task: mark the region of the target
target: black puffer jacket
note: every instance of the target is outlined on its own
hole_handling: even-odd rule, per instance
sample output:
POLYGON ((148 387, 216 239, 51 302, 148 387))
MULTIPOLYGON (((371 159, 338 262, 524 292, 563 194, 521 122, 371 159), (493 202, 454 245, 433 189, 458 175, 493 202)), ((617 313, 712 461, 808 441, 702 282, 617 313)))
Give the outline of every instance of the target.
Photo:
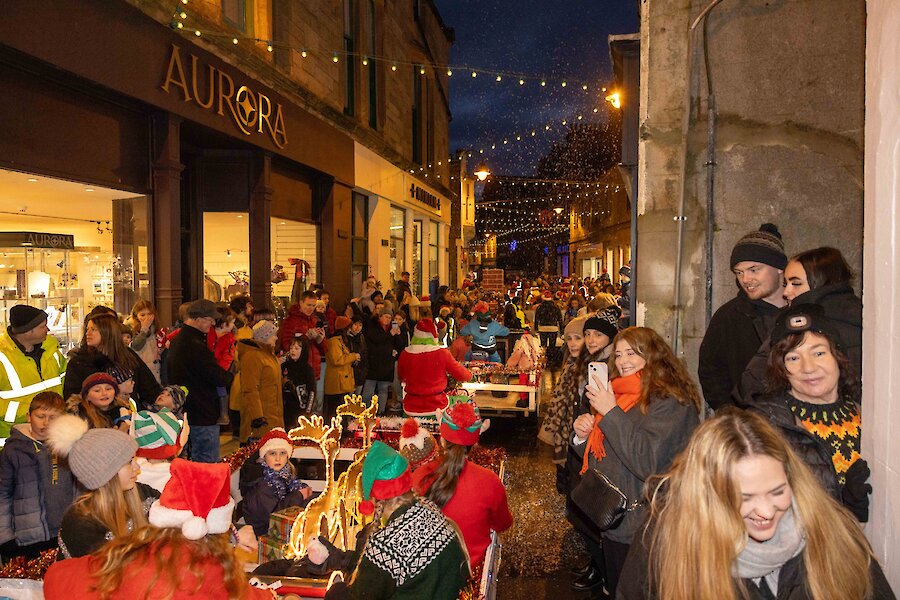
POLYGON ((394 381, 394 337, 380 325, 378 317, 374 317, 366 323, 364 331, 366 346, 368 353, 368 365, 366 380, 383 381, 394 381))
POLYGON ((832 461, 832 454, 830 449, 819 439, 810 433, 798 423, 788 404, 787 396, 789 392, 759 398, 752 409, 765 417, 776 427, 807 466, 811 469, 828 493, 837 501, 841 502, 841 489, 832 461))
POLYGON ((356 353, 362 358, 353 365, 354 380, 358 386, 363 384, 367 376, 368 364, 368 351, 366 341, 362 331, 353 336, 348 332, 347 338, 348 342, 348 350, 352 353, 356 353))
MULTIPOLYGON (((98 372, 109 372, 115 365, 112 360, 102 353, 89 347, 81 347, 70 355, 64 382, 63 397, 68 398, 74 394, 80 394, 84 380, 91 375, 98 372)), ((134 389, 132 395, 133 399, 137 402, 140 409, 150 408, 161 391, 161 386, 146 364, 130 347, 127 351, 133 355, 135 365, 133 371, 134 389)))
MULTIPOLYGON (((817 304, 823 307, 825 314, 834 324, 838 334, 842 351, 848 357, 857 377, 862 375, 862 302, 848 283, 826 285, 804 293, 796 297, 792 304, 817 304)), ((758 397, 765 395, 768 356, 770 351, 770 340, 765 340, 747 366, 734 391, 734 397, 737 404, 751 407, 758 397)))
POLYGON ((700 347, 698 374, 705 401, 715 410, 733 404, 732 393, 748 364, 764 341, 768 339, 779 308, 764 301, 751 301, 741 289, 736 297, 723 305, 713 315, 700 347))

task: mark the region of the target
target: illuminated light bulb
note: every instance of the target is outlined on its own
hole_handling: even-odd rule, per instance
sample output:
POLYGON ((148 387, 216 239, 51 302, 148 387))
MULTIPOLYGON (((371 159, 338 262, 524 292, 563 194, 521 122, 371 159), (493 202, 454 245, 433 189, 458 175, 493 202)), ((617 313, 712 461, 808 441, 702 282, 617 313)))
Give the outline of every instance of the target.
POLYGON ((548 125, 546 125, 545 128, 545 130, 550 130, 550 126, 548 125))
POLYGON ((606 87, 602 87, 601 90, 602 92, 606 92, 607 90, 607 88, 606 87))
POLYGON ((504 139, 503 142, 504 145, 508 144, 508 140, 506 139, 504 139))
POLYGON ((615 108, 620 109, 621 107, 621 97, 619 92, 613 92, 604 98, 615 108))
POLYGON ((594 108, 593 111, 595 113, 597 113, 599 109, 598 108, 594 108))
POLYGON ((273 47, 270 43, 268 46, 267 44, 267 50, 268 52, 272 52, 273 51, 273 47))
POLYGON ((238 38, 233 38, 232 43, 233 41, 233 44, 237 45, 239 42, 238 38))
POLYGON ((568 82, 564 81, 561 83, 561 87, 567 87, 567 83, 568 82))
POLYGON ((447 71, 447 75, 448 77, 453 75, 453 74, 452 70, 448 69, 447 71))
POLYGON ((201 36, 201 32, 199 30, 195 30, 195 32, 194 32, 197 37, 199 37, 201 36))
POLYGON ((442 165, 442 161, 438 161, 438 163, 437 163, 439 166, 442 165))
POLYGON ((187 15, 186 12, 182 11, 179 13, 179 17, 182 19, 186 19, 187 15))
POLYGON ((524 79, 520 79, 519 81, 519 85, 524 85, 525 81, 524 79))
POLYGON ((587 85, 583 85, 582 88, 585 92, 586 91, 588 90, 588 86, 587 85))
POLYGON ((535 136, 536 134, 535 130, 532 130, 531 132, 531 136, 535 136))
POLYGON ((540 85, 543 87, 547 86, 546 85, 546 81, 542 80, 540 85))
POLYGON ((520 141, 521 140, 521 136, 519 135, 517 135, 516 138, 517 141, 520 141))
POLYGON ((426 71, 424 67, 420 67, 420 74, 423 75, 424 75, 426 71))
POLYGON ((186 5, 188 2, 188 0, 181 0, 182 3, 186 5))
POLYGON ((367 57, 364 57, 362 60, 363 67, 364 66, 368 66, 368 64, 369 62, 367 57))
POLYGON ((496 76, 496 81, 499 82, 502 80, 502 77, 499 75, 496 76))
POLYGON ((337 53, 333 54, 332 61, 335 63, 339 62, 339 58, 337 54, 335 54, 337 53))
POLYGON ((480 149, 479 152, 481 154, 483 154, 484 153, 484 149, 480 149))
POLYGON ((492 143, 491 148, 493 151, 496 147, 496 145, 494 144, 493 145, 492 143))
POLYGON ((308 53, 305 49, 301 51, 301 57, 306 58, 308 55, 308 53))
POLYGON ((397 66, 396 64, 392 64, 391 69, 394 72, 398 71, 397 70, 397 66))
POLYGON ((578 115, 577 118, 578 120, 582 120, 583 118, 583 116, 582 115, 578 115))
POLYGON ((476 71, 472 71, 471 75, 473 78, 477 77, 477 73, 476 71))
POLYGON ((562 125, 567 125, 567 120, 565 119, 562 120, 562 125))
POLYGON ((183 29, 183 23, 179 22, 177 24, 177 28, 179 29, 183 29))

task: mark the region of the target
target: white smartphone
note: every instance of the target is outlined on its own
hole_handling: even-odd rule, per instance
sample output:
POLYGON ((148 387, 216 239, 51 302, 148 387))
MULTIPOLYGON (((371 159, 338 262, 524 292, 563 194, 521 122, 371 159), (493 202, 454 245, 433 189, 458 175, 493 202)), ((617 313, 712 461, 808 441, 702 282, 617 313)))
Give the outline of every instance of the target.
POLYGON ((608 382, 609 378, 608 373, 608 364, 604 362, 591 362, 588 366, 588 384, 590 385, 595 379, 600 382, 604 389, 608 389, 608 382))

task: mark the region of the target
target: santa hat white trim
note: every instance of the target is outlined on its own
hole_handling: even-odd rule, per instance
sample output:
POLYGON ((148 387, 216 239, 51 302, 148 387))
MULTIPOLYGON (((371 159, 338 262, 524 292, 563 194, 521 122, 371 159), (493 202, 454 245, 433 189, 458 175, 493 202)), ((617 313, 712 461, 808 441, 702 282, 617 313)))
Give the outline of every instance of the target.
POLYGON ((286 431, 282 428, 278 427, 273 429, 262 438, 266 441, 259 446, 259 456, 264 457, 267 452, 273 450, 280 448, 286 450, 289 456, 293 451, 293 447, 287 436, 286 431), (274 432, 278 432, 274 435, 270 435, 274 432), (280 435, 277 434, 284 434, 284 438, 280 435), (269 439, 265 439, 268 435, 269 439))
POLYGON ((184 536, 191 540, 197 540, 203 537, 208 533, 219 534, 230 530, 235 501, 229 497, 229 502, 223 506, 212 508, 205 520, 186 509, 174 509, 163 506, 158 499, 151 506, 148 517, 149 522, 158 528, 181 528, 184 536))
POLYGON ((434 352, 444 349, 445 350, 446 348, 442 346, 438 346, 417 344, 411 344, 404 349, 404 352, 407 352, 411 354, 418 354, 434 352))

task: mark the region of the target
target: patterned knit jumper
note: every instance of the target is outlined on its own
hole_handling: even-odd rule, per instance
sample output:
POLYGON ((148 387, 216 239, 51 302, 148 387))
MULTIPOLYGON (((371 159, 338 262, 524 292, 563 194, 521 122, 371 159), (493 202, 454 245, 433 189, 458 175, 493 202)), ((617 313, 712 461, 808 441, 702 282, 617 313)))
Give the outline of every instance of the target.
POLYGON ((788 394, 788 404, 793 414, 805 429, 830 449, 833 465, 841 486, 845 485, 847 469, 860 457, 860 415, 856 404, 843 398, 832 404, 812 404, 801 401, 788 394))

